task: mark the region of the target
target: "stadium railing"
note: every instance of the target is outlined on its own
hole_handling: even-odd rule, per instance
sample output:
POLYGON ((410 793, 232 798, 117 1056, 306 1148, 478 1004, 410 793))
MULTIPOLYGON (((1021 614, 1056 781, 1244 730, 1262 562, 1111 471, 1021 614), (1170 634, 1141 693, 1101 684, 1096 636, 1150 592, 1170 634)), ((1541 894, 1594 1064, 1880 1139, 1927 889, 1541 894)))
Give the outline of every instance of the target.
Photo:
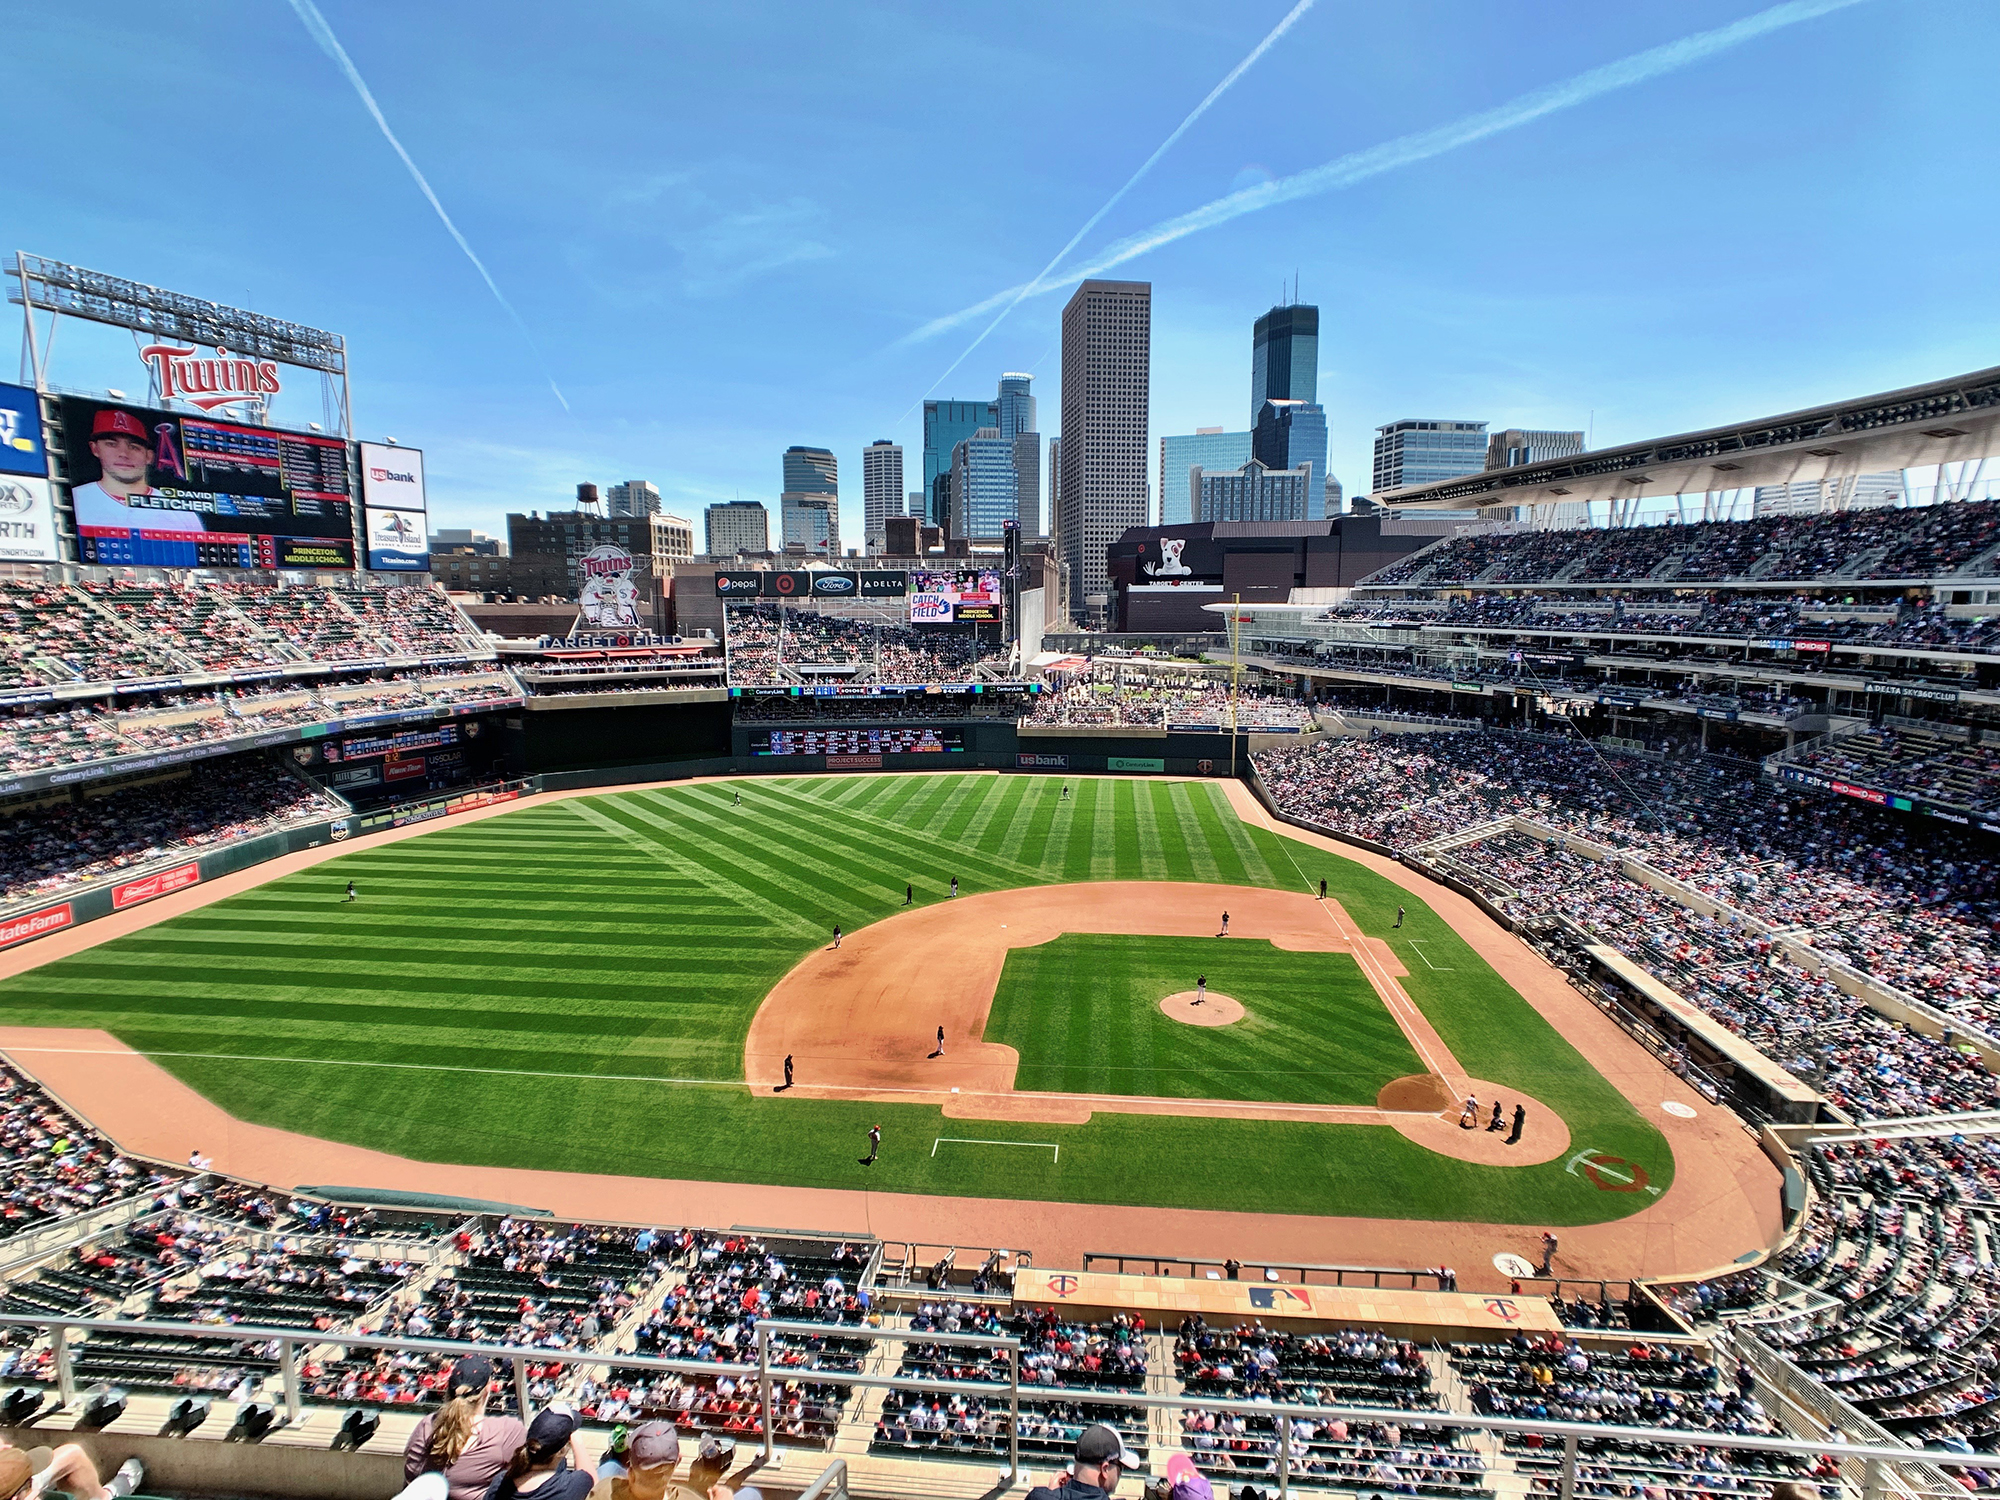
MULTIPOLYGON (((1310 1285, 1389 1287, 1395 1289, 1440 1289, 1442 1279, 1435 1271, 1406 1268, 1307 1263, 1247 1261, 1237 1263, 1249 1280, 1310 1285)), ((1083 1271, 1112 1269, 1116 1274, 1172 1276, 1187 1279, 1202 1279, 1209 1270, 1220 1276, 1226 1271, 1226 1261, 1218 1259, 1089 1252, 1083 1255, 1083 1271)))
MULTIPOLYGON (((1757 1345, 1746 1350, 1770 1390, 1804 1412, 1827 1436, 1777 1436, 1496 1416, 1460 1410, 1291 1402, 1064 1386, 1029 1386, 1027 1400, 1116 1406, 1175 1416, 1196 1412, 1263 1421, 1377 1423, 1466 1435, 1489 1442, 1492 1460, 1474 1450, 1490 1475, 1503 1455, 1547 1469, 1559 1500, 1594 1491, 1592 1466, 1627 1455, 1654 1471, 1686 1471, 1679 1489, 1751 1496, 1757 1490, 1718 1488, 1729 1454, 1835 1462, 1861 1500, 1938 1500, 1967 1493, 1953 1474, 1994 1464, 1994 1454, 1910 1448, 1865 1422, 1871 1440, 1858 1443, 1795 1398, 1792 1383, 1757 1345), (1681 1456, 1689 1449, 1703 1453, 1693 1464, 1681 1456), (1505 1449, 1508 1438, 1520 1439, 1526 1447, 1505 1449)), ((297 1426, 306 1411, 299 1364, 302 1351, 328 1345, 448 1357, 476 1355, 510 1365, 519 1410, 531 1411, 527 1368, 557 1359, 564 1365, 758 1380, 762 1450, 766 1466, 782 1465, 769 1416, 773 1381, 799 1377, 802 1367, 771 1364, 772 1335, 900 1340, 1000 1348, 1009 1352, 1008 1382, 941 1381, 858 1371, 826 1372, 838 1384, 858 1390, 902 1391, 996 1401, 1005 1393, 1008 1428, 1007 1488, 1023 1481, 1018 1444, 1022 1408, 1019 1339, 826 1323, 759 1321, 756 1364, 677 1360, 614 1352, 362 1335, 304 1328, 0 1314, 0 1327, 49 1331, 55 1389, 64 1408, 77 1401, 71 1335, 98 1333, 279 1345, 283 1421, 297 1426)), ((1275 1496, 1355 1489, 1352 1481, 1293 1471, 1292 1444, 1259 1432, 1228 1456, 1252 1461, 1232 1474, 1275 1496)), ((964 1482, 898 1484, 898 1495, 991 1496, 990 1467, 964 1464, 964 1482)), ((828 1470, 807 1494, 843 1496, 848 1475, 828 1470)))

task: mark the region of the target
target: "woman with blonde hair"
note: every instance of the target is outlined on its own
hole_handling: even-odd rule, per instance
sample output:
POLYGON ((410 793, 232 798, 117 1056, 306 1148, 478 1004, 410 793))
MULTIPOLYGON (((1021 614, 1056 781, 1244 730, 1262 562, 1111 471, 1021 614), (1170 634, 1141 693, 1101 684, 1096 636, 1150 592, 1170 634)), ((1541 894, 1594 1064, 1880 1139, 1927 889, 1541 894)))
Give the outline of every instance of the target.
POLYGON ((497 1372, 493 1360, 471 1355, 453 1365, 445 1387, 446 1402, 439 1410, 423 1418, 412 1434, 405 1448, 405 1477, 407 1483, 426 1473, 441 1473, 448 1484, 448 1500, 481 1500, 526 1440, 526 1432, 518 1418, 487 1414, 487 1403, 497 1372))

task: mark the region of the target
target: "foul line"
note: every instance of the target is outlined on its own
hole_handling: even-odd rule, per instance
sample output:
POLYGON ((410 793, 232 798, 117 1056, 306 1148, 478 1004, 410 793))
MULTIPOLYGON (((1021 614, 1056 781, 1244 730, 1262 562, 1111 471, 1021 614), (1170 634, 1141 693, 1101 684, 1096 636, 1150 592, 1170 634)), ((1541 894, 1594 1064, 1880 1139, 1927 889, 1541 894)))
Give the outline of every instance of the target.
POLYGON ((1051 1149, 1054 1154, 1051 1163, 1059 1163, 1059 1144, 1015 1141, 940 1137, 934 1139, 932 1157, 936 1157, 938 1146, 944 1143, 977 1144, 1000 1146, 1024 1146, 1042 1149, 1051 1149))
POLYGON ((1423 951, 1422 944, 1425 940, 1407 939, 1408 944, 1429 967, 1438 972, 1456 972, 1451 966, 1439 966, 1432 962, 1423 951))

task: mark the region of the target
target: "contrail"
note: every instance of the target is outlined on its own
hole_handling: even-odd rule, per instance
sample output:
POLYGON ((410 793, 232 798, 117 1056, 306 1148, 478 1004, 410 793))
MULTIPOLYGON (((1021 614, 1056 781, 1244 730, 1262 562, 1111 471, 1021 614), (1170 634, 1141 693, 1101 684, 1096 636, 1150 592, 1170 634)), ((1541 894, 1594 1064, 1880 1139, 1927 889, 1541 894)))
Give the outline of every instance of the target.
POLYGON ((293 9, 321 49, 338 64, 380 129, 456 243, 480 274, 491 292, 524 336, 538 363, 544 366, 545 378, 566 412, 571 408, 551 375, 547 373, 547 363, 526 324, 444 208, 436 193, 389 125, 374 96, 313 0, 288 0, 293 9))
POLYGON ((1108 246, 1087 264, 1050 280, 1046 272, 1036 280, 926 325, 918 334, 938 333, 975 317, 1011 295, 1018 300, 1055 291, 1103 273, 1174 241, 1269 207, 1338 190, 1516 128, 1615 91, 1667 74, 1781 29, 1859 4, 1865 0, 1787 0, 1749 17, 1614 61, 1464 119, 1343 156, 1315 168, 1231 194, 1108 246))
POLYGON ((998 315, 923 395, 927 398, 999 325, 1024 298, 1041 283, 1110 212, 1209 108, 1315 5, 1316 0, 1297 0, 1296 4, 1258 44, 1208 93, 1110 198, 1088 220, 1030 282, 1004 292, 951 319, 928 324, 899 341, 899 345, 918 342, 966 318, 976 316, 1004 302, 998 315))

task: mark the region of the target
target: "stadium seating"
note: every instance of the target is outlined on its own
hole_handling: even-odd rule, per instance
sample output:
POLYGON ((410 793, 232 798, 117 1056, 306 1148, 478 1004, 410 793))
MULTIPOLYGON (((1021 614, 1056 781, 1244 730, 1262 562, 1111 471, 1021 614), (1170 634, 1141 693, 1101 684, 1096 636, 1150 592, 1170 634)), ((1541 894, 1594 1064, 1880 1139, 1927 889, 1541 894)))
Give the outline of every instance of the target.
POLYGON ((86 582, 70 585, 0 580, 0 690, 235 671, 307 662, 339 662, 490 653, 482 638, 441 592, 421 586, 392 588, 199 582, 184 576, 172 582, 86 582))
POLYGON ((90 1213, 109 1204, 156 1190, 174 1178, 122 1155, 108 1141, 80 1123, 19 1071, 0 1061, 0 1217, 0 1241, 56 1220, 90 1213))
POLYGON ((1868 580, 1941 577, 1974 561, 2000 542, 2000 503, 1986 501, 1903 509, 1883 509, 1668 526, 1489 533, 1455 537, 1405 558, 1362 581, 1366 585, 1422 584, 1432 586, 1608 582, 1699 583, 1751 578, 1868 580))
MULTIPOLYGON (((1025 722, 1033 724, 1180 726, 1230 726, 1231 693, 1228 683, 1186 675, 1154 674, 1101 662, 1087 673, 1051 673, 1047 681, 1053 690, 1039 696, 1025 722)), ((1296 699, 1242 685, 1235 694, 1236 723, 1241 726, 1309 727, 1313 722, 1309 708, 1296 699)))
POLYGON ((356 678, 245 685, 210 691, 168 691, 110 704, 32 704, 0 709, 0 774, 29 773, 259 734, 272 729, 426 708, 453 709, 521 696, 506 673, 475 664, 467 667, 411 669, 356 678))
POLYGON ((1871 1116, 2000 1106, 1992 1080, 1954 1049, 1880 1017, 1819 974, 1787 961, 1770 939, 1726 917, 1704 918, 1582 853, 1513 833, 1503 820, 1516 816, 1594 844, 1626 850, 1701 892, 1789 928, 1813 947, 1888 985, 1982 1023, 1996 1004, 2000 866, 1972 838, 1944 824, 1920 835, 1848 800, 1771 786, 1737 771, 1700 762, 1658 762, 1605 754, 1580 741, 1495 733, 1385 736, 1262 753, 1257 762, 1262 780, 1282 811, 1405 851, 1448 837, 1458 841, 1435 856, 1447 871, 1483 888, 1545 939, 1552 958, 1583 968, 1565 929, 1615 947, 1844 1105, 1871 1116))
POLYGON ((940 630, 924 630, 871 619, 850 618, 798 609, 750 605, 727 608, 724 616, 731 685, 776 685, 800 680, 799 668, 829 669, 814 676, 851 676, 856 680, 905 684, 972 681, 981 665, 1006 661, 1006 648, 986 645, 972 635, 940 630))
POLYGON ((346 807, 273 762, 235 756, 224 762, 195 765, 187 774, 120 789, 76 803, 35 806, 0 818, 0 903, 53 896, 105 876, 287 828, 347 815, 346 807))

